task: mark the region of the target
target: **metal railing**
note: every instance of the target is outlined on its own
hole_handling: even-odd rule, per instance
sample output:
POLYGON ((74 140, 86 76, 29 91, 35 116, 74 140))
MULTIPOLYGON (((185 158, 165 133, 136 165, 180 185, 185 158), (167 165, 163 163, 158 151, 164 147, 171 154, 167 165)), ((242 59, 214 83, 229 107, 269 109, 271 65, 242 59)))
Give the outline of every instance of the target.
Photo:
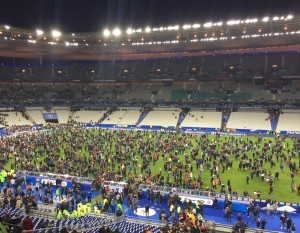
POLYGON ((211 199, 215 198, 215 197, 223 199, 228 198, 231 200, 246 201, 248 202, 253 199, 252 198, 248 196, 239 195, 235 195, 229 194, 228 193, 224 194, 216 192, 199 190, 200 189, 188 189, 172 187, 165 186, 161 186, 145 184, 141 184, 140 187, 142 189, 146 189, 150 187, 155 192, 159 191, 164 192, 174 192, 179 194, 180 195, 186 195, 184 194, 192 195, 196 195, 210 198, 211 199))
POLYGON ((83 183, 89 183, 91 184, 94 180, 94 178, 83 177, 67 175, 51 173, 38 172, 34 171, 20 170, 16 172, 16 175, 19 176, 23 177, 24 176, 34 176, 47 179, 47 178, 51 178, 54 179, 59 178, 64 180, 71 181, 75 178, 76 182, 83 183))

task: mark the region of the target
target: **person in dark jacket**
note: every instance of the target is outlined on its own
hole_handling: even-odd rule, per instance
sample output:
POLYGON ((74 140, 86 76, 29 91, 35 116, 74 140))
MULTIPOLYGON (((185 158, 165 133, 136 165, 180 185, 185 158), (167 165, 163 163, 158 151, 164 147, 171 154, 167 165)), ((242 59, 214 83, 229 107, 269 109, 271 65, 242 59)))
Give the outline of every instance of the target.
POLYGON ((22 233, 22 227, 21 222, 22 224, 22 219, 20 217, 18 213, 16 214, 15 215, 13 218, 12 217, 9 223, 15 226, 12 227, 13 233, 22 233))
POLYGON ((261 229, 264 230, 267 222, 266 219, 263 219, 261 222, 261 229))
POLYGON ((292 219, 290 218, 288 218, 286 222, 286 227, 288 232, 290 232, 292 225, 292 219))

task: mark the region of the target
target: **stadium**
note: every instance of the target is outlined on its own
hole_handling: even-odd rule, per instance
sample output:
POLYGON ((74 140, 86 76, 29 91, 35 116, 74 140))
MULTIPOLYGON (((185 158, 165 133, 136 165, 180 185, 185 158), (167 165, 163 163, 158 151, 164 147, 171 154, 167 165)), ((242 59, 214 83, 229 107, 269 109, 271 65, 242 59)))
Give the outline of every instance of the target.
POLYGON ((1 153, 0 194, 0 232, 63 232, 124 232, 128 233, 193 232, 295 232, 300 225, 300 42, 300 14, 273 14, 269 13, 260 16, 246 17, 225 17, 221 20, 200 20, 189 24, 183 21, 176 24, 151 26, 119 26, 103 27, 100 32, 71 32, 55 29, 20 27, 8 24, 0 24, 0 149, 1 153))

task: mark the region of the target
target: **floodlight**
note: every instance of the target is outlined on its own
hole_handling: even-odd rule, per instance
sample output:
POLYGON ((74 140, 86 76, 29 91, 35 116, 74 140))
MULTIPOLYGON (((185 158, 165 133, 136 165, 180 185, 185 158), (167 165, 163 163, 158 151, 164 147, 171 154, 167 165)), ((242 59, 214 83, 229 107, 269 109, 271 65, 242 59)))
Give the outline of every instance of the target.
POLYGON ((181 28, 186 29, 190 29, 191 27, 191 25, 183 25, 183 27, 181 28))
POLYGON ((132 34, 133 32, 134 31, 130 28, 128 28, 126 32, 128 35, 132 34))
POLYGON ((120 36, 121 34, 121 30, 119 28, 115 28, 112 33, 114 36, 120 36))
POLYGON ((276 21, 280 19, 278 18, 280 17, 276 16, 274 18, 273 16, 273 21, 276 21))
POLYGON ((65 44, 66 46, 70 46, 70 42, 65 42, 65 44))
POLYGON ((223 22, 221 20, 220 22, 214 23, 213 26, 222 26, 223 24, 223 22))
POLYGON ((151 28, 150 27, 146 27, 145 30, 146 33, 150 33, 151 32, 151 28))
POLYGON ((165 29, 168 30, 178 30, 179 29, 179 25, 174 25, 176 26, 169 26, 165 29))
POLYGON ((9 30, 10 28, 10 26, 6 25, 5 26, 4 25, 5 29, 9 30))
POLYGON ((286 20, 290 20, 293 19, 293 15, 288 15, 286 18, 286 20))
POLYGON ((207 24, 206 22, 203 26, 203 27, 208 28, 212 27, 212 22, 208 22, 207 24))
POLYGON ((39 37, 40 36, 44 34, 44 32, 42 30, 38 29, 37 28, 36 33, 39 37))
POLYGON ((105 29, 103 33, 104 36, 106 37, 110 36, 110 31, 107 29, 105 29))
POLYGON ((241 21, 239 20, 229 20, 231 21, 227 21, 227 25, 235 25, 240 24, 241 21))
POLYGON ((57 38, 61 36, 61 32, 56 30, 52 30, 52 36, 55 38, 57 38))
POLYGON ((265 17, 261 20, 264 22, 268 22, 269 21, 269 17, 265 17))
POLYGON ((200 28, 200 24, 194 24, 193 23, 192 28, 197 29, 195 28, 200 28))

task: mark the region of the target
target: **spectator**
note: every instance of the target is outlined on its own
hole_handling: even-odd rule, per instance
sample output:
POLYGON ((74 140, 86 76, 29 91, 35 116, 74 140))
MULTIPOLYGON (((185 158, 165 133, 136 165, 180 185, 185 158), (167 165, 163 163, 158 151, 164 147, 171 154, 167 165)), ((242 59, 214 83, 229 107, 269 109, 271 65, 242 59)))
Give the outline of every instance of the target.
POLYGON ((263 219, 261 222, 261 229, 264 230, 267 222, 266 219, 263 219))
POLYGON ((29 212, 26 212, 26 216, 23 220, 23 231, 24 233, 28 233, 33 232, 34 225, 32 219, 31 220, 29 212))

